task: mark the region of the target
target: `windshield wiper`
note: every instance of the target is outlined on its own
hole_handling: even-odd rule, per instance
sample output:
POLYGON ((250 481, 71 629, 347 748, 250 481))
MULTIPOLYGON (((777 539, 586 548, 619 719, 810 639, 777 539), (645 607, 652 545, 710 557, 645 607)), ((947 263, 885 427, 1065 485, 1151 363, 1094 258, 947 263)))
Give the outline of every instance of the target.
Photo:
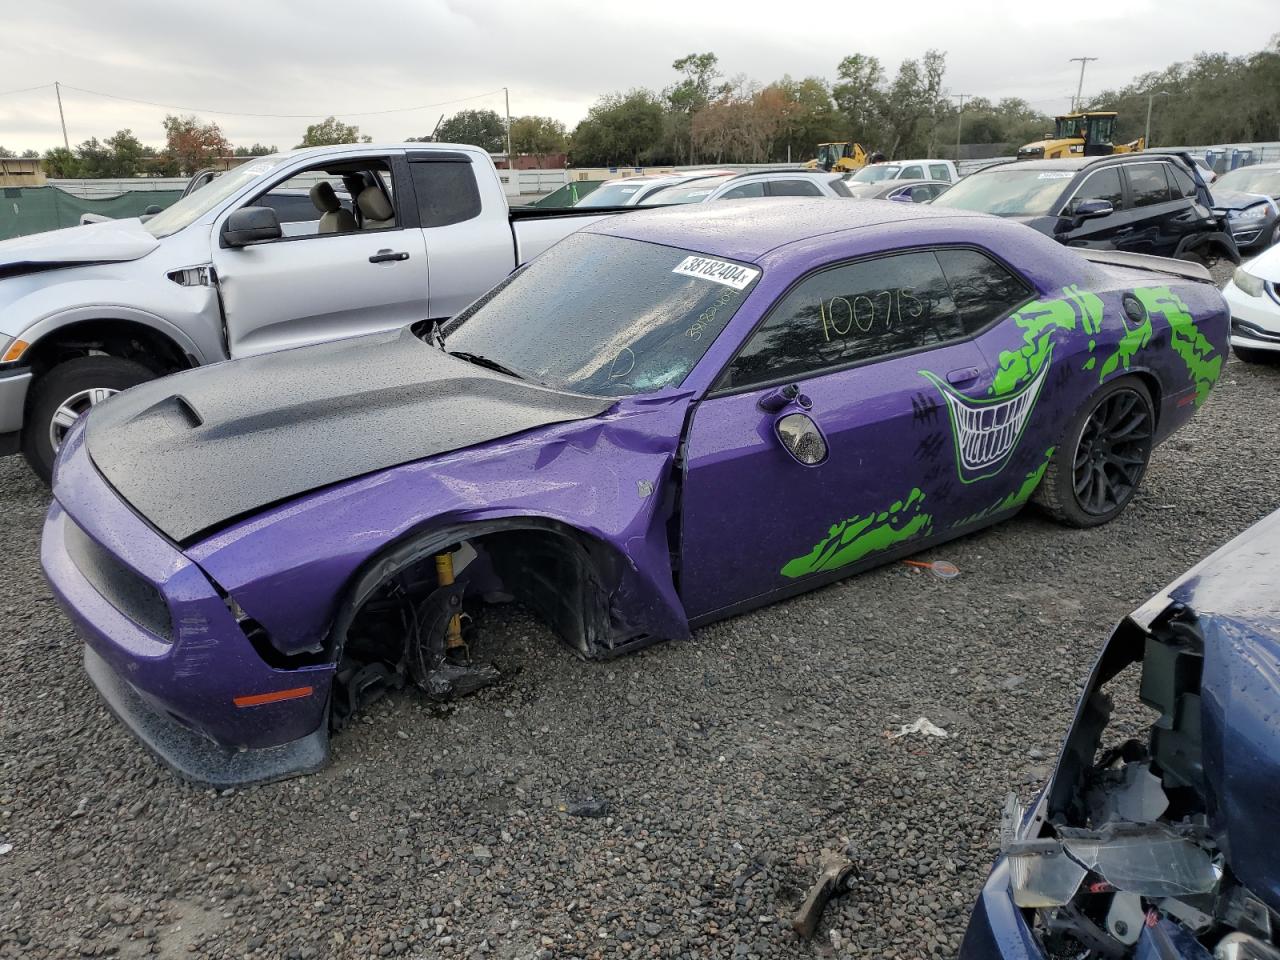
POLYGON ((464 351, 449 351, 449 355, 467 362, 522 380, 527 379, 524 375, 488 357, 464 351))

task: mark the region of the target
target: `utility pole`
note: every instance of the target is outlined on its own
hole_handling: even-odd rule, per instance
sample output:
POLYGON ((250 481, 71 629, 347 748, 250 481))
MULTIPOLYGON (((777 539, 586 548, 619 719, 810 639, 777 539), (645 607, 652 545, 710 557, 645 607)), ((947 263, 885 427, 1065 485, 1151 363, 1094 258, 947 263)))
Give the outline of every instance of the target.
POLYGON ((506 118, 506 150, 507 154, 508 170, 514 170, 514 159, 512 154, 511 139, 511 121, 509 103, 509 92, 507 87, 503 87, 504 94, 506 118))
POLYGON ((55 80, 55 90, 60 118, 61 125, 64 141, 64 146, 68 152, 70 151, 62 103, 60 93, 60 83, 55 80))
POLYGON ((1155 96, 1163 96, 1167 97, 1173 95, 1166 91, 1161 91, 1148 94, 1148 106, 1143 144, 1145 149, 1150 147, 1150 133, 1152 110, 1153 101, 1155 96))
POLYGON ((958 164, 960 160, 960 154, 962 123, 964 100, 972 98, 973 95, 963 94, 951 94, 952 97, 959 98, 957 126, 957 133, 955 162, 958 164))
POLYGON ((1079 82, 1076 96, 1072 106, 1072 112, 1078 112, 1082 97, 1083 79, 1086 66, 1088 62, 1096 61, 1098 57, 1078 57, 1076 58, 1070 58, 1068 62, 1081 62, 1081 68, 1079 82))

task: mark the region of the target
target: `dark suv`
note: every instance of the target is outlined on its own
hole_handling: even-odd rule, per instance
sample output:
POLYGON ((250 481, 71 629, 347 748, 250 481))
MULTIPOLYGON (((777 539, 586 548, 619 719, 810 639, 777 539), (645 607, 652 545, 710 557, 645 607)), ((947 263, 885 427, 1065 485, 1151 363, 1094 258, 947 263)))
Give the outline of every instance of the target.
POLYGON ((1067 245, 1175 257, 1209 263, 1224 257, 1238 264, 1241 256, 1221 216, 1214 213, 1212 198, 1190 159, 1176 154, 1130 154, 999 163, 972 173, 933 201, 933 205, 985 212, 1016 219, 1067 245))

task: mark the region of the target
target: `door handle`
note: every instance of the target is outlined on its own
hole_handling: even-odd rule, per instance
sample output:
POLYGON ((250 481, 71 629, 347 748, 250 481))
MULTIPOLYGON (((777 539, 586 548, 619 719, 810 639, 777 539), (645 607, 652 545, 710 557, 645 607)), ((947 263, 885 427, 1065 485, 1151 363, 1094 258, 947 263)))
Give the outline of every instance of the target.
POLYGON ((375 254, 370 256, 368 259, 370 263, 395 262, 408 260, 410 256, 408 252, 394 252, 389 249, 380 250, 375 254))
POLYGON ((946 376, 947 381, 952 385, 959 386, 971 383, 979 378, 980 372, 977 367, 969 367, 955 370, 948 372, 946 376))

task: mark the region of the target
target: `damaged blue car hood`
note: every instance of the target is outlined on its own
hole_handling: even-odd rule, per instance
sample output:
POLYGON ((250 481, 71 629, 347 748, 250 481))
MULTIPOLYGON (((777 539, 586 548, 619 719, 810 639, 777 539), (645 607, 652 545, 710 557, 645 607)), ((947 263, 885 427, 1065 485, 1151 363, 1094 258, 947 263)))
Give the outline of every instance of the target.
POLYGON ((1183 603, 1195 611, 1204 637, 1204 663, 1201 690, 1202 747, 1207 792, 1214 832, 1239 880, 1273 909, 1280 913, 1280 514, 1276 512, 1198 564, 1132 615, 1144 628, 1171 602, 1183 603))

